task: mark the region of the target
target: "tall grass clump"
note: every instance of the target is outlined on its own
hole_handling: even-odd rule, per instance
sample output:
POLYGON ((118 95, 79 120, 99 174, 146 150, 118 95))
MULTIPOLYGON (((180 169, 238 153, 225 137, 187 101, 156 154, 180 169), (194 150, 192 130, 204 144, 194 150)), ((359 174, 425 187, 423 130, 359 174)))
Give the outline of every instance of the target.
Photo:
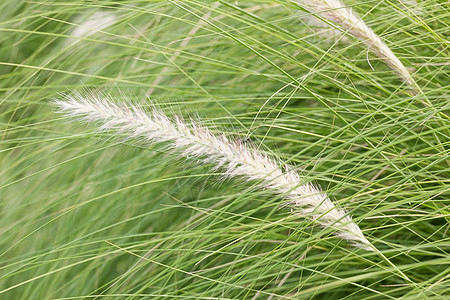
MULTIPOLYGON (((0 6, 0 299, 376 299, 447 299, 449 295, 449 180, 450 176, 448 67, 450 12, 446 2, 437 0, 411 1, 344 1, 345 10, 350 8, 391 50, 412 75, 420 94, 414 95, 369 44, 338 23, 293 1, 71 1, 5 1, 0 6), (214 149, 212 142, 189 152, 177 151, 171 139, 150 146, 144 137, 130 138, 141 126, 116 128, 126 123, 109 123, 119 115, 134 116, 129 102, 145 117, 157 110, 178 131, 177 120, 195 119, 195 127, 207 131, 210 141, 230 141, 276 162, 267 168, 280 176, 249 178, 243 175, 225 180, 230 160, 246 152, 237 149, 218 169, 218 157, 204 165, 198 149, 214 149), (328 213, 344 210, 362 230, 374 251, 353 247, 339 235, 345 225, 324 226, 320 222, 327 214, 314 219, 317 209, 299 217, 300 207, 283 205, 293 201, 289 193, 311 182, 322 188, 321 199, 333 200, 328 213), (108 91, 115 103, 107 102, 111 119, 91 118, 87 123, 67 122, 67 117, 54 112, 53 98, 71 104, 60 94, 84 95, 84 90, 108 91), (298 182, 276 191, 265 186, 292 172, 301 174, 298 182), (325 37, 303 16, 316 16, 340 33, 325 37), (119 130, 95 132, 92 128, 111 126, 119 130)), ((188 131, 195 136, 192 122, 183 121, 188 131)))

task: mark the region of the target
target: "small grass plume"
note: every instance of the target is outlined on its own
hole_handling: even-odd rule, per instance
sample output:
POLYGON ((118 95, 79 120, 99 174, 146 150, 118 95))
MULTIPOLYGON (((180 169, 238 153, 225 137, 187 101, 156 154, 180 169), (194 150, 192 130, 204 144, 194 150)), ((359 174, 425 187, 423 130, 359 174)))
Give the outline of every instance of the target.
POLYGON ((311 183, 304 183, 304 179, 289 164, 282 167, 280 162, 238 141, 233 141, 222 135, 217 137, 208 129, 192 122, 188 124, 176 116, 173 122, 160 110, 154 109, 149 113, 134 105, 117 105, 110 100, 111 96, 107 94, 89 92, 84 94, 76 93, 65 95, 64 100, 54 100, 60 112, 64 113, 68 116, 102 125, 98 130, 118 132, 132 139, 140 139, 149 144, 154 143, 169 143, 170 147, 177 151, 187 158, 197 158, 199 162, 216 165, 214 168, 221 168, 225 170, 225 176, 243 178, 248 181, 255 180, 259 188, 273 191, 282 195, 299 216, 310 215, 324 227, 334 227, 338 229, 337 235, 359 246, 371 250, 371 244, 364 236, 360 229, 344 211, 334 206, 328 196, 311 183))
POLYGON ((321 17, 338 25, 349 34, 360 40, 366 44, 372 52, 384 61, 415 93, 418 89, 416 83, 407 69, 388 46, 381 39, 351 8, 347 7, 339 0, 296 0, 300 5, 312 13, 321 17))

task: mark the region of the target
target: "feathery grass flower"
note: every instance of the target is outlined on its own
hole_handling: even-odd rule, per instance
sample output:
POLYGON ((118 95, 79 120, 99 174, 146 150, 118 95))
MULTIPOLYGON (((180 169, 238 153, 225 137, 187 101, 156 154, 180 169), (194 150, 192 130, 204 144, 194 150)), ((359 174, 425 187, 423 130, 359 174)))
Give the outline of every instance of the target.
POLYGON ((222 135, 216 136, 208 129, 192 122, 187 124, 176 116, 172 122, 162 111, 154 109, 148 113, 134 105, 117 105, 112 102, 109 95, 90 93, 86 95, 76 93, 71 95, 65 95, 65 100, 54 100, 59 110, 69 116, 101 125, 98 130, 118 132, 128 137, 142 140, 149 144, 154 143, 166 143, 187 158, 195 158, 200 162, 214 165, 214 168, 223 168, 226 177, 237 177, 250 181, 256 181, 256 186, 280 194, 299 216, 310 215, 324 227, 332 227, 337 229, 337 235, 367 249, 373 248, 360 229, 344 211, 334 206, 328 196, 311 183, 302 183, 303 179, 291 166, 280 167, 280 162, 255 149, 249 147, 238 141, 233 141, 222 135))
POLYGON ((351 35, 365 43, 373 53, 383 60, 414 92, 417 92, 418 88, 416 83, 409 72, 403 64, 392 51, 381 39, 351 8, 347 7, 339 0, 296 0, 296 2, 310 12, 336 24, 346 31, 351 35))
POLYGON ((108 11, 100 11, 94 13, 90 15, 84 15, 74 21, 76 25, 70 34, 70 38, 66 39, 66 44, 72 46, 78 43, 83 38, 89 37, 95 33, 102 30, 115 22, 117 18, 114 14, 108 11))

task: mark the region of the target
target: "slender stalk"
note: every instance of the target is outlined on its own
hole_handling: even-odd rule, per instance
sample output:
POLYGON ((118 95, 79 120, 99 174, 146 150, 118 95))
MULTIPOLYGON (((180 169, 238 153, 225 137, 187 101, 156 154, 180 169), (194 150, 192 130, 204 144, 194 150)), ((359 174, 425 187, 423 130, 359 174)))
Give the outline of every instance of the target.
POLYGON ((111 131, 120 133, 130 138, 142 140, 148 144, 157 143, 165 143, 186 158, 195 158, 197 162, 213 164, 215 168, 222 168, 226 177, 236 177, 249 181, 256 181, 256 186, 282 195, 286 202, 298 216, 311 216, 324 227, 332 227, 337 229, 337 235, 367 249, 372 249, 370 242, 366 239, 360 229, 343 210, 335 207, 327 195, 319 190, 315 185, 308 183, 290 166, 281 167, 281 162, 269 157, 265 154, 236 140, 230 140, 223 135, 216 136, 208 129, 191 122, 189 125, 176 116, 172 122, 162 111, 155 109, 148 113, 133 105, 118 105, 113 103, 108 95, 89 93, 85 95, 77 94, 65 95, 63 100, 54 100, 59 111, 69 116, 100 125, 99 131, 111 131))

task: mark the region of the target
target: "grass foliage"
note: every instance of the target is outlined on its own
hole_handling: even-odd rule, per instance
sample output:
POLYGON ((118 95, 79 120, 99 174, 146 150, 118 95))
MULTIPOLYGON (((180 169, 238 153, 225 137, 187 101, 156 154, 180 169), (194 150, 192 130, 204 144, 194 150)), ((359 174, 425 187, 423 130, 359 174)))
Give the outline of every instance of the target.
POLYGON ((310 14, 293 1, 154 1, 31 1, 5 0, 0 2, 0 299, 448 299, 450 295, 449 183, 450 160, 449 154, 450 112, 448 67, 450 12, 447 0, 346 1, 387 44, 411 72, 421 91, 412 96, 403 82, 361 42, 331 28, 317 30, 304 20, 310 14), (157 106, 168 114, 178 114, 245 141, 251 141, 264 151, 296 166, 309 179, 319 184, 338 206, 346 208, 379 253, 353 247, 307 218, 299 218, 282 206, 280 197, 238 180, 221 180, 220 172, 204 166, 192 164, 160 147, 148 147, 94 132, 93 127, 72 123, 54 112, 50 101, 61 93, 87 88, 104 91, 149 108, 157 106), (100 26, 95 30, 75 30, 83 26, 100 26), (88 23, 103 17, 107 22, 88 23))

